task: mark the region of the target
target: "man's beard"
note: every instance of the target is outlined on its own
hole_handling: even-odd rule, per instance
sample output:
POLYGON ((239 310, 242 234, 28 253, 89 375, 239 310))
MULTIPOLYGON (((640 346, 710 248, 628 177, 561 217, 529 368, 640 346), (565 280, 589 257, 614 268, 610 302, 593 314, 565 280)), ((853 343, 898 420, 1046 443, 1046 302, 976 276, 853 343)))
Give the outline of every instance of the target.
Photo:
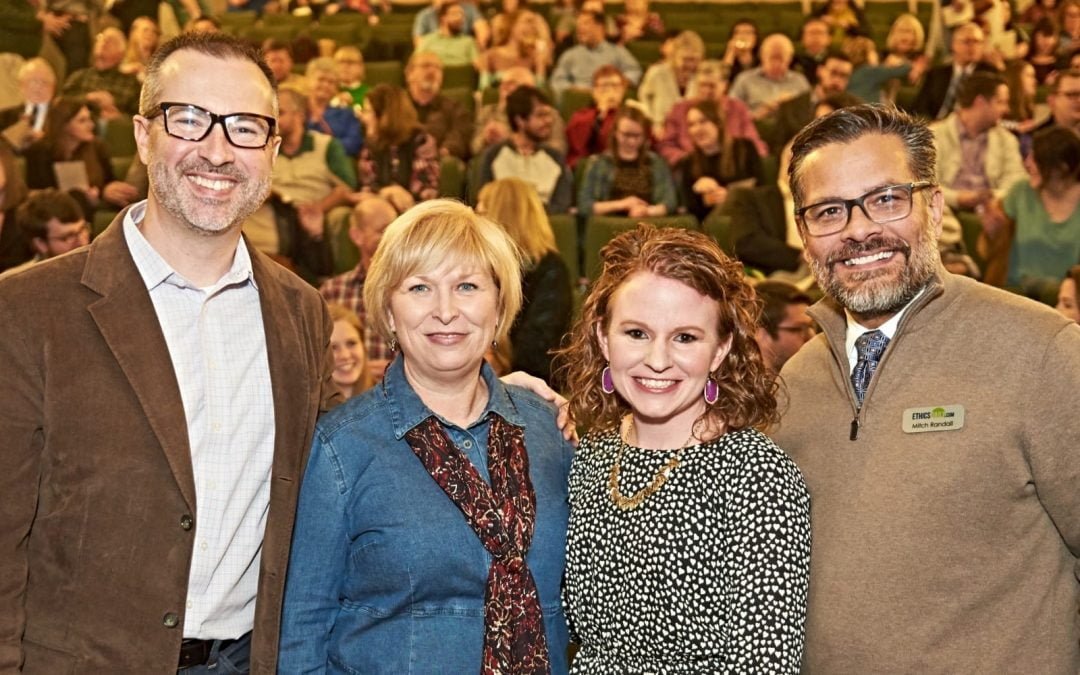
POLYGON ((189 229, 199 234, 210 236, 225 233, 240 225, 263 204, 271 189, 271 175, 260 178, 253 178, 233 164, 215 166, 204 160, 194 158, 170 169, 163 161, 151 161, 148 167, 150 190, 156 201, 170 214, 189 229), (230 196, 219 201, 198 197, 188 189, 186 172, 195 171, 211 175, 215 174, 237 180, 230 196))
POLYGON ((805 256, 819 286, 829 295, 854 314, 867 318, 890 315, 900 310, 912 300, 927 283, 937 270, 940 258, 932 228, 925 226, 920 229, 917 241, 911 246, 899 238, 880 236, 861 242, 853 242, 838 251, 830 254, 824 263, 809 255, 805 256), (863 273, 857 272, 846 277, 846 286, 833 271, 836 264, 843 265, 841 260, 886 249, 893 250, 895 255, 904 254, 905 262, 898 278, 893 283, 883 270, 871 270, 863 273))

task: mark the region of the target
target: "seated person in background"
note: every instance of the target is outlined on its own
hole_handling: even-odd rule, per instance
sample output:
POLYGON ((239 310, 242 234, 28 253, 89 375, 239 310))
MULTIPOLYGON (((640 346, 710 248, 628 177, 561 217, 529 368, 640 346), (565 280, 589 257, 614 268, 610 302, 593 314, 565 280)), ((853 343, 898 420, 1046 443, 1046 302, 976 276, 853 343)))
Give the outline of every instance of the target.
POLYGON ((812 86, 817 85, 817 71, 831 52, 831 37, 828 24, 820 17, 812 16, 804 20, 801 28, 799 46, 793 58, 792 69, 802 74, 812 86))
POLYGON ((105 119, 114 119, 123 115, 134 115, 137 111, 141 84, 135 76, 121 72, 119 67, 124 57, 126 46, 124 34, 117 28, 105 28, 95 37, 91 66, 76 71, 68 75, 61 91, 62 96, 83 97, 98 108, 100 116, 105 119))
MULTIPOLYGON (((529 69, 522 67, 512 67, 503 72, 499 82, 498 102, 482 106, 477 112, 475 131, 471 144, 472 155, 478 156, 488 147, 509 138, 510 134, 509 120, 506 114, 506 98, 519 86, 537 87, 536 77, 529 69)), ((552 132, 547 144, 565 155, 567 151, 567 133, 565 124, 559 114, 552 117, 552 132)))
POLYGON ((1067 272, 1059 287, 1056 309, 1064 316, 1080 324, 1080 265, 1074 265, 1067 272))
POLYGON ((26 200, 17 208, 14 225, 21 231, 22 239, 29 242, 34 252, 33 258, 4 272, 0 278, 17 273, 37 263, 63 254, 90 243, 90 228, 77 201, 65 192, 53 188, 31 191, 26 200))
POLYGON ((508 370, 524 371, 550 382, 553 376, 551 369, 551 351, 559 347, 564 334, 568 331, 573 310, 571 282, 568 270, 556 247, 554 235, 543 207, 532 185, 518 178, 506 178, 486 184, 479 193, 477 212, 500 224, 517 244, 522 253, 522 306, 509 333, 511 358, 508 370))
POLYGON ((1057 126, 1071 129, 1080 133, 1080 69, 1070 69, 1061 72, 1054 80, 1051 85, 1047 100, 1050 111, 1050 117, 1036 127, 1032 133, 1057 126))
MULTIPOLYGON (((475 38, 480 48, 486 48, 490 41, 490 26, 483 16, 476 4, 470 0, 460 2, 464 15, 463 34, 475 38)), ((412 32, 414 45, 419 43, 422 38, 439 30, 439 10, 444 1, 456 1, 454 0, 434 0, 431 5, 418 12, 415 17, 412 32)))
POLYGON ((380 381, 386 366, 393 357, 393 352, 386 341, 371 327, 371 323, 366 319, 363 298, 363 289, 367 271, 383 232, 399 214, 388 201, 374 195, 368 195, 361 198, 350 214, 348 236, 359 252, 359 261, 355 268, 326 280, 319 288, 319 292, 328 303, 340 304, 354 313, 361 323, 369 378, 373 382, 380 381))
POLYGON ((676 103, 686 98, 690 85, 705 54, 705 46, 700 36, 692 31, 683 31, 672 40, 670 57, 649 67, 642 79, 637 98, 644 105, 646 114, 653 122, 652 134, 658 139, 663 135, 665 118, 676 103))
POLYGON ((952 112, 960 81, 977 70, 997 71, 994 66, 983 62, 985 55, 985 37, 982 30, 976 23, 966 23, 954 29, 951 38, 951 63, 942 64, 928 69, 916 98, 912 105, 912 112, 929 119, 941 119, 952 112))
POLYGON ((294 62, 291 46, 285 41, 274 39, 268 39, 263 42, 262 49, 265 61, 270 68, 274 76, 276 85, 280 87, 291 87, 301 90, 306 90, 306 83, 303 76, 293 73, 294 62))
POLYGON ((335 104, 335 100, 339 93, 341 84, 336 62, 332 58, 322 57, 311 60, 307 65, 306 74, 308 89, 308 116, 306 124, 308 129, 332 136, 340 142, 347 155, 354 158, 358 155, 364 143, 364 131, 351 106, 340 106, 335 104))
POLYGON ((473 133, 472 118, 467 108, 459 102, 442 95, 443 65, 439 57, 431 53, 416 52, 409 59, 405 72, 407 90, 424 129, 435 138, 441 153, 455 156, 464 161, 468 159, 469 143, 473 133))
POLYGON ((22 103, 0 110, 0 130, 16 152, 21 153, 34 142, 42 138, 49 106, 54 97, 56 88, 56 76, 50 64, 44 58, 36 57, 26 61, 20 68, 17 76, 22 103))
POLYGON ((755 338, 766 365, 771 373, 778 374, 785 363, 807 342, 816 334, 813 321, 805 312, 813 302, 810 297, 793 285, 782 281, 766 280, 754 285, 755 292, 762 304, 762 310, 755 338))
POLYGON ((756 23, 749 19, 739 19, 731 27, 722 60, 725 68, 723 77, 726 82, 730 82, 743 72, 760 66, 760 61, 758 57, 759 33, 756 23))
POLYGON ((862 36, 854 36, 845 39, 842 50, 853 66, 853 71, 846 91, 866 102, 874 103, 887 101, 886 87, 892 82, 902 78, 911 83, 918 82, 926 65, 926 59, 922 58, 912 61, 902 61, 893 65, 881 64, 874 42, 869 38, 862 36))
POLYGON ((502 178, 519 177, 534 186, 548 213, 565 213, 569 211, 573 198, 573 176, 561 153, 546 144, 552 129, 552 119, 556 114, 545 95, 534 87, 520 86, 507 98, 507 112, 511 126, 511 137, 487 149, 481 159, 480 185, 502 178))
POLYGON ((27 197, 28 189, 17 165, 15 155, 7 144, 0 142, 0 272, 25 262, 32 256, 31 249, 16 222, 16 210, 27 197))
POLYGON ((363 105, 366 94, 371 87, 363 81, 366 75, 364 59, 361 50, 355 46, 348 45, 338 48, 334 53, 333 59, 337 65, 340 82, 341 93, 339 95, 338 100, 352 108, 356 112, 363 105))
POLYGON ((729 185, 736 183, 746 186, 752 186, 760 172, 760 158, 752 143, 744 139, 735 139, 725 132, 725 127, 718 105, 713 101, 699 101, 692 105, 687 114, 688 129, 695 148, 678 164, 677 173, 682 194, 682 203, 686 205, 689 212, 702 221, 715 209, 723 205, 727 198, 729 185))
POLYGON ((666 37, 666 29, 663 21, 659 14, 650 11, 649 0, 625 0, 625 13, 616 15, 615 19, 619 34, 618 43, 624 45, 636 40, 643 40, 660 41, 666 37))
POLYGON ((461 66, 470 65, 479 68, 480 51, 476 41, 473 37, 464 33, 465 13, 459 0, 443 0, 437 9, 439 24, 437 30, 420 38, 416 46, 416 51, 432 53, 438 56, 443 66, 461 66))
POLYGON ((544 24, 543 36, 549 43, 551 39, 550 30, 547 26, 547 22, 541 16, 531 9, 527 0, 500 0, 499 5, 500 11, 493 16, 490 22, 491 32, 491 38, 490 49, 503 46, 510 42, 512 38, 513 27, 520 17, 529 15, 544 24))
POLYGON ((761 65, 739 74, 733 81, 729 95, 744 102, 751 111, 755 119, 771 118, 782 103, 810 89, 810 85, 804 76, 789 69, 795 49, 789 38, 782 34, 775 33, 766 37, 762 42, 760 50, 761 65))
POLYGON ((777 184, 754 187, 732 189, 728 198, 726 209, 731 219, 731 238, 733 253, 744 265, 758 270, 768 276, 778 271, 791 272, 798 270, 802 261, 802 247, 787 238, 787 217, 783 193, 777 184))
POLYGON ((1040 85, 1048 84, 1052 75, 1062 68, 1062 58, 1058 52, 1058 46, 1059 36, 1056 24, 1051 19, 1045 19, 1034 25, 1032 35, 1032 46, 1026 59, 1034 68, 1037 81, 1040 85))
POLYGON ((125 55, 120 67, 120 71, 127 74, 133 75, 141 82, 143 81, 145 70, 158 46, 161 39, 161 32, 156 22, 147 16, 139 16, 133 22, 129 30, 127 47, 125 55))
POLYGON ((1001 202, 1000 209, 990 208, 983 215, 984 230, 979 239, 979 251, 987 261, 985 279, 989 283, 1014 288, 1033 298, 1047 300, 1054 298, 1061 278, 1080 258, 1080 136, 1070 129, 1052 128, 1034 136, 1030 179, 1016 183, 1001 202))
POLYGON ((343 305, 330 302, 328 309, 330 317, 333 322, 333 329, 330 339, 330 348, 333 358, 333 370, 331 374, 334 385, 346 400, 372 387, 373 381, 368 366, 363 338, 363 327, 358 315, 343 305))
POLYGON ((422 127, 410 100, 404 90, 388 84, 380 84, 370 91, 362 115, 368 134, 368 144, 361 153, 358 165, 360 187, 389 201, 400 212, 409 209, 414 203, 437 197, 440 172, 440 159, 436 142, 422 127))
POLYGON ((544 84, 553 59, 553 47, 547 23, 534 12, 524 10, 516 13, 505 42, 497 44, 484 52, 480 59, 480 88, 483 89, 502 79, 506 71, 512 68, 521 67, 530 71, 538 84, 544 84))
MULTIPOLYGON (((925 71, 929 66, 929 58, 924 56, 926 40, 926 32, 920 20, 913 14, 905 13, 898 16, 893 22, 887 35, 885 44, 886 52, 882 64, 890 67, 908 63, 921 62, 921 71, 925 71)), ((887 84, 884 90, 883 100, 889 103, 895 103, 901 86, 901 80, 894 80, 887 84)), ((914 82, 916 78, 909 76, 909 80, 914 82)))
POLYGON ((637 108, 622 105, 616 113, 608 151, 596 156, 589 166, 578 193, 578 212, 586 217, 594 215, 621 215, 633 218, 665 216, 674 213, 678 204, 676 190, 670 169, 661 157, 648 150, 649 127, 648 118, 637 108))
POLYGON ((185 24, 184 29, 185 33, 197 32, 214 33, 221 31, 221 23, 217 18, 207 15, 202 15, 191 19, 185 24))
POLYGON ((825 0, 827 1, 813 12, 814 16, 821 18, 829 27, 832 35, 832 43, 839 44, 845 38, 851 35, 872 36, 871 28, 862 8, 850 0, 825 0))
POLYGON ((306 129, 308 99, 300 92, 291 88, 279 89, 278 133, 282 142, 272 171, 272 198, 244 222, 243 233, 251 245, 273 257, 310 281, 330 273, 332 266, 329 247, 324 236, 326 214, 335 207, 350 205, 352 192, 356 189, 355 168, 339 142, 334 137, 306 129))
POLYGON ((592 93, 593 103, 586 107, 576 110, 571 116, 566 126, 567 148, 567 163, 573 169, 582 158, 604 152, 608 146, 608 141, 614 124, 615 114, 622 103, 627 91, 627 80, 615 66, 603 66, 594 73, 592 93))
POLYGON ((722 111, 726 132, 734 138, 745 138, 753 144, 761 156, 768 155, 768 146, 760 137, 749 110, 743 102, 726 95, 727 82, 723 78, 724 66, 719 60, 708 60, 702 62, 690 87, 688 97, 674 104, 664 121, 662 136, 655 149, 673 168, 684 157, 692 151, 694 146, 686 124, 687 113, 692 105, 699 100, 714 100, 722 111))
POLYGON ((60 187, 69 191, 79 203, 83 213, 89 216, 99 209, 113 209, 125 206, 133 201, 137 195, 135 188, 114 178, 109 152, 105 144, 95 136, 95 123, 86 99, 62 97, 54 101, 47 116, 44 136, 28 148, 25 154, 27 184, 30 189, 54 188, 60 187))
POLYGON ((610 65, 615 67, 632 83, 636 85, 642 76, 641 66, 625 47, 606 42, 604 32, 604 15, 598 12, 583 11, 577 16, 576 27, 577 44, 563 53, 558 60, 550 80, 550 85, 557 100, 561 100, 563 93, 569 89, 590 90, 595 72, 603 66, 610 65))
POLYGON ((848 86, 853 70, 853 65, 847 56, 841 53, 831 52, 817 68, 815 78, 817 83, 810 89, 780 104, 777 109, 773 129, 767 140, 771 148, 777 153, 807 124, 815 118, 814 112, 817 105, 828 97, 844 92, 848 86))
POLYGON ((1016 136, 998 124, 1008 111, 1009 93, 1003 77, 995 73, 977 72, 966 77, 959 85, 956 100, 956 110, 945 118, 930 125, 938 155, 936 179, 941 188, 947 208, 942 220, 943 232, 940 241, 947 244, 962 240, 960 225, 954 211, 982 213, 994 199, 1001 200, 1015 184, 1028 179, 1016 136))

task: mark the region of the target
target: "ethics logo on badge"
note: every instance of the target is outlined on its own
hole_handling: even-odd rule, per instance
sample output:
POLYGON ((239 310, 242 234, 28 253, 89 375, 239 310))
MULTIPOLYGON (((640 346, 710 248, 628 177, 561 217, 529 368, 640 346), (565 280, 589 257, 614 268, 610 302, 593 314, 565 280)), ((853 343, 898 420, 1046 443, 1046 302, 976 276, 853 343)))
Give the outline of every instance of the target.
POLYGON ((964 424, 965 410, 962 405, 954 405, 918 407, 905 409, 902 418, 902 428, 905 433, 918 433, 940 431, 951 431, 963 428, 964 424))

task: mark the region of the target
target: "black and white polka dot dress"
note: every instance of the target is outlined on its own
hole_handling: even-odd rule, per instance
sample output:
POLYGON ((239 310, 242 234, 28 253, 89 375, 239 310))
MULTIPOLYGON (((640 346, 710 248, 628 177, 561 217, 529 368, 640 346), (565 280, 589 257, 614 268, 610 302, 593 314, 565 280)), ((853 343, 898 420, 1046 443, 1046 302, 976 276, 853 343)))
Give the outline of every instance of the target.
MULTIPOLYGON (((622 441, 615 432, 591 435, 582 441, 569 476, 571 509, 564 600, 573 637, 581 646, 570 672, 594 675, 606 673, 798 673, 802 653, 810 550, 809 496, 796 465, 762 433, 745 429, 684 450, 667 483, 633 510, 623 511, 609 497, 608 478, 622 441)), ((619 488, 628 497, 649 484, 675 451, 657 451, 626 446, 621 462, 619 488)))

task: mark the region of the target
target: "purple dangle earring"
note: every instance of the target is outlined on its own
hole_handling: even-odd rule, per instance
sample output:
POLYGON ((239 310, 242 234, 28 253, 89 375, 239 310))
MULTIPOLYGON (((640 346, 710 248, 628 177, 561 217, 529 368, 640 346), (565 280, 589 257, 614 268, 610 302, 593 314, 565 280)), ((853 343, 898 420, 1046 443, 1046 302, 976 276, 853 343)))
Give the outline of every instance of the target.
POLYGON ((707 378, 704 387, 704 400, 709 405, 713 405, 718 401, 719 395, 719 388, 718 384, 711 374, 707 378))
POLYGON ((608 365, 602 370, 601 381, 602 391, 606 394, 611 394, 615 392, 615 388, 610 368, 608 365))

